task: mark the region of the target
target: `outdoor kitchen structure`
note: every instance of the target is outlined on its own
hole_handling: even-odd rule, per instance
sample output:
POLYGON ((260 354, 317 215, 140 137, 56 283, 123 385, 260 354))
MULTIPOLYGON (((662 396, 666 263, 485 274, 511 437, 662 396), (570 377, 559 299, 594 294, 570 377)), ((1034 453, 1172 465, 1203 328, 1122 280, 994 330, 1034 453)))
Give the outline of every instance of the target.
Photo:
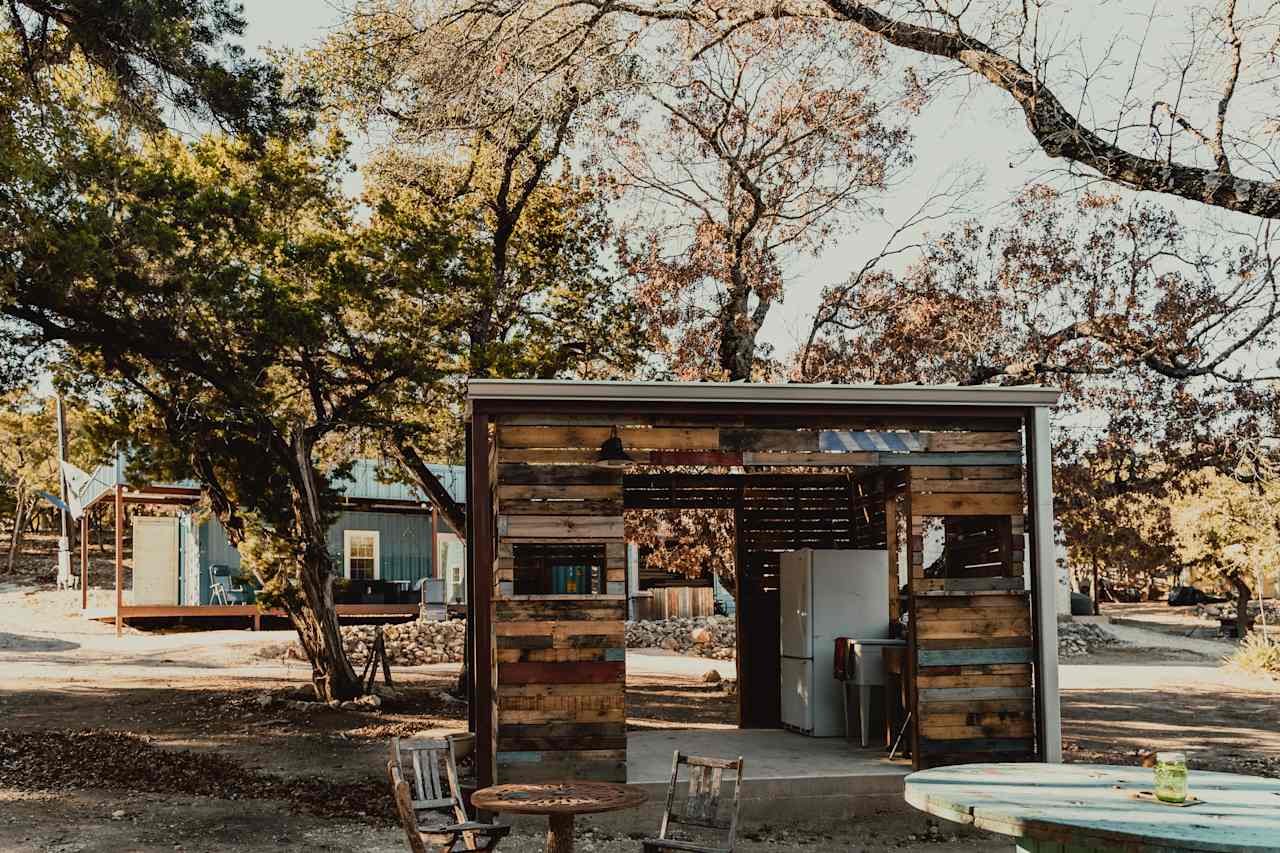
MULTIPOLYGON (((782 731, 779 568, 782 553, 804 549, 876 552, 892 630, 901 634, 904 707, 898 726, 915 768, 976 761, 1061 761, 1049 413, 1060 393, 1038 386, 996 387, 471 380, 467 395, 467 459, 471 725, 476 734, 479 784, 567 778, 626 781, 639 756, 629 756, 625 704, 626 512, 641 509, 718 509, 733 513, 738 633, 738 727, 772 738, 802 736, 782 731), (575 593, 554 595, 570 572, 575 593)), ((805 739, 809 753, 827 743, 837 762, 883 763, 888 749, 857 749, 841 738, 805 739)), ((735 755, 751 748, 736 738, 723 748, 735 755)))

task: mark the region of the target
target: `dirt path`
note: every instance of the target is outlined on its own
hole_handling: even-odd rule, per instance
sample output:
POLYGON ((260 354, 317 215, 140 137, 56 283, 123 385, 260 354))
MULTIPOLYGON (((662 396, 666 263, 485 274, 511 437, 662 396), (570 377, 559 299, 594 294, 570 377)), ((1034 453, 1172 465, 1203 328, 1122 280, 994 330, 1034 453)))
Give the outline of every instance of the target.
MULTIPOLYGON (((0 851, 227 851, 404 850, 403 836, 389 823, 380 770, 389 736, 464 729, 466 708, 443 693, 455 680, 457 666, 400 668, 396 677, 402 693, 376 710, 348 711, 296 704, 308 694, 306 666, 265 656, 293 638, 290 632, 114 633, 113 627, 79 619, 79 593, 0 585, 0 851)), ((1135 621, 1112 629, 1129 644, 1070 661, 1061 667, 1065 745, 1068 760, 1133 764, 1145 750, 1175 747, 1189 752, 1193 766, 1280 776, 1280 685, 1256 680, 1219 666, 1228 643, 1183 635, 1183 627, 1135 621)), ((737 701, 728 685, 702 683, 701 674, 712 667, 731 677, 732 664, 640 654, 628 673, 629 728, 732 726, 737 701)), ((921 849, 958 853, 1009 849, 1008 840, 954 834, 954 826, 931 824, 921 815, 864 819, 820 834, 764 825, 743 834, 744 853, 921 849)), ((636 840, 600 832, 586 835, 578 849, 611 853, 637 850, 636 840)), ((524 828, 501 849, 518 852, 542 849, 537 826, 524 828)))

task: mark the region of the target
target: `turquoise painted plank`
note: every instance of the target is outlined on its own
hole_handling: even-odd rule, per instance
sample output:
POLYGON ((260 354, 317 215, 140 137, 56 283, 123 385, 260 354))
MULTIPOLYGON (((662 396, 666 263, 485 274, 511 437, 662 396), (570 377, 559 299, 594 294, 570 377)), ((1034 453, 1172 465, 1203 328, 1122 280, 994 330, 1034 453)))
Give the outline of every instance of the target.
POLYGON ((612 648, 605 650, 605 660, 611 662, 625 662, 626 657, 626 652, 625 648, 612 648))
POLYGON ((913 773, 905 779, 904 797, 913 807, 943 817, 967 813, 976 828, 1016 837, 1019 849, 1041 853, 1123 850, 1133 853, 1181 853, 1185 851, 1214 851, 1221 853, 1280 850, 1280 780, 1191 769, 1189 791, 1203 802, 1182 809, 1136 798, 1137 792, 1153 788, 1153 771, 1147 768, 1081 764, 1031 764, 1008 763, 953 766, 913 773))
POLYGON ((939 666, 954 666, 1033 662, 1032 649, 1025 647, 1019 648, 1001 648, 934 650, 921 649, 918 653, 918 663, 920 667, 939 666))

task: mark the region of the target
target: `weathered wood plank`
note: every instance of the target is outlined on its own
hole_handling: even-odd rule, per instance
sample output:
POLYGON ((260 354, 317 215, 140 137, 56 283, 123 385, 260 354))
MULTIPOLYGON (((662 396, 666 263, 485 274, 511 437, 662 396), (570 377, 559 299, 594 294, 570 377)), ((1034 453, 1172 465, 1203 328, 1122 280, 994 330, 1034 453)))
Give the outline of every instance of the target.
POLYGON ((613 469, 590 465, 534 465, 519 463, 499 464, 497 473, 499 486, 506 485, 621 485, 623 474, 622 469, 613 469))
POLYGON ((578 635, 616 635, 624 632, 625 621, 571 620, 556 621, 542 620, 521 621, 509 620, 495 622, 494 628, 496 636, 529 636, 550 635, 557 638, 578 635))
POLYGON ((623 500, 598 500, 590 499, 578 500, 566 495, 567 499, 539 500, 505 499, 499 501, 499 512, 504 515, 587 515, 596 516, 619 515, 623 512, 623 500))
POLYGON ((991 648, 940 650, 924 649, 917 652, 918 667, 1012 663, 1028 663, 1033 661, 1034 655, 1029 647, 1015 647, 1011 648, 991 648))
POLYGON ((500 705, 497 717, 504 723, 523 724, 545 724, 567 722, 588 723, 625 722, 625 708, 620 705, 615 706, 587 707, 514 708, 500 705))
POLYGON ((907 475, 912 479, 930 480, 945 479, 960 479, 964 480, 983 479, 1001 480, 1006 479, 1022 479, 1023 468, 1020 464, 1008 466, 915 466, 907 469, 907 475))
POLYGON ((1009 637, 990 637, 938 638, 916 637, 917 649, 942 650, 984 648, 1015 648, 1033 645, 1031 635, 1009 637))
POLYGON ((917 636, 922 639, 936 639, 949 638, 960 639, 974 637, 1008 637, 1029 635, 1031 630, 1030 614, 1012 621, 1006 620, 920 621, 916 624, 917 636))
POLYGON ((917 601, 918 621, 931 623, 944 622, 996 622, 1030 618, 1030 608, 1025 604, 1009 607, 988 608, 984 607, 970 608, 931 608, 927 599, 917 601))
POLYGON ((1022 578, 996 577, 980 578, 922 579, 913 581, 913 591, 939 591, 960 593, 1021 591, 1025 589, 1025 582, 1022 578))
POLYGON ((1019 432, 935 432, 924 434, 927 450, 933 452, 1022 451, 1022 438, 1019 432))
POLYGON ((497 450, 497 463, 508 464, 518 463, 563 465, 576 464, 593 464, 599 456, 599 450, 586 448, 554 449, 526 449, 502 448, 497 450))
POLYGON ((1019 479, 960 480, 956 479, 912 479, 910 488, 917 494, 931 493, 936 494, 948 493, 961 494, 969 493, 982 494, 1000 493, 1023 494, 1023 482, 1019 479))
POLYGON ((537 515, 500 515, 498 519, 498 536, 510 538, 533 537, 551 539, 574 539, 585 540, 605 538, 622 538, 625 534, 623 517, 620 513, 615 516, 537 515))
MULTIPOLYGON (((498 446, 504 448, 579 448, 598 449, 611 436, 613 428, 602 426, 500 426, 498 430, 498 446)), ((720 447, 720 431, 714 427, 681 428, 624 426, 616 429, 624 448, 653 449, 714 450, 720 447)))
POLYGON ((597 662, 551 663, 534 662, 498 663, 498 684, 570 684, 623 682, 625 678, 625 662, 597 662))
POLYGON ((754 429, 721 429, 719 439, 719 449, 729 451, 753 452, 758 451, 810 451, 815 452, 819 450, 819 432, 814 430, 754 429))
POLYGON ((562 499, 566 498, 600 500, 621 500, 623 496, 623 488, 620 483, 607 485, 570 484, 566 485, 512 485, 506 484, 498 486, 497 493, 500 501, 515 499, 562 499))
POLYGON ((1025 753, 1034 752, 1035 745, 1033 738, 968 738, 939 740, 921 737, 918 742, 922 752, 935 753, 950 753, 954 752, 975 753, 1025 753))
POLYGON ((1013 688, 1031 685, 1031 675, 1029 671, 1025 673, 1002 675, 952 675, 934 676, 920 672, 916 677, 917 688, 1013 688))
POLYGON ((559 684, 519 684, 497 685, 497 697, 501 699, 502 707, 514 710, 544 710, 556 708, 573 709, 623 708, 626 704, 623 690, 616 683, 563 683, 559 684))
POLYGON ((943 597, 924 597, 918 606, 931 610, 964 610, 976 608, 1025 608, 1030 606, 1029 591, 1016 591, 996 590, 983 595, 966 594, 943 597))
POLYGON ((1034 719, 1003 720, 995 719, 988 722, 972 725, 956 724, 948 725, 930 721, 922 721, 920 728, 921 737, 936 740, 953 740, 975 738, 1004 738, 1033 737, 1035 733, 1034 719))
POLYGON ((819 467, 842 466, 877 466, 880 462, 880 454, 872 452, 764 452, 742 452, 742 464, 747 467, 770 466, 804 466, 819 467))
POLYGON ((535 765, 551 762, 563 763, 626 760, 626 750, 566 750, 544 751, 515 751, 497 752, 498 765, 527 764, 535 765))
POLYGON ((919 701, 923 703, 936 702, 952 702, 966 700, 1013 699, 1033 698, 1033 691, 1031 687, 979 687, 975 688, 930 688, 918 690, 919 701))
POLYGON ((912 494, 912 514, 922 516, 969 516, 1008 515, 1022 512, 1025 504, 1023 494, 912 494))

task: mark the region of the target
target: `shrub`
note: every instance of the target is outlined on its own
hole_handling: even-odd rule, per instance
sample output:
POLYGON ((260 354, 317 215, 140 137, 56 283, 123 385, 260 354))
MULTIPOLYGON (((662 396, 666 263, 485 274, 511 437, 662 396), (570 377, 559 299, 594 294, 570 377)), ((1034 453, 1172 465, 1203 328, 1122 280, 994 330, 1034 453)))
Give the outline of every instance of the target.
POLYGON ((1242 670, 1252 673, 1269 675, 1273 677, 1280 677, 1280 632, 1272 632, 1271 636, 1265 636, 1260 628, 1249 633, 1236 651, 1227 658, 1228 663, 1242 670))

